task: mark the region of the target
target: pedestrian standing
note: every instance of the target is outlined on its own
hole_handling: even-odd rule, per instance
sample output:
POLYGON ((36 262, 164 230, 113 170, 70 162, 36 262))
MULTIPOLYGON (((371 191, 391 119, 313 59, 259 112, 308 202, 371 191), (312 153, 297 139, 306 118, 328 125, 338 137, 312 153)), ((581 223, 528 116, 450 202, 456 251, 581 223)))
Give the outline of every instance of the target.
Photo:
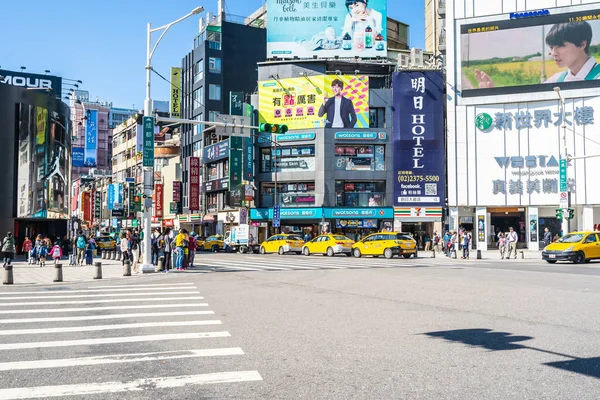
POLYGON ((80 230, 76 239, 77 257, 77 265, 82 266, 85 258, 85 253, 88 240, 81 230, 80 230))
POLYGON ((185 236, 185 229, 180 229, 178 234, 175 239, 175 246, 176 244, 175 252, 176 256, 175 269, 179 270, 183 269, 184 253, 184 246, 186 247, 187 243, 183 243, 186 241, 185 236))
POLYGON ((128 259, 130 262, 130 256, 129 241, 127 237, 127 234, 124 232, 121 237, 120 243, 120 247, 122 255, 122 264, 123 266, 128 259))
POLYGON ((500 252, 501 258, 502 259, 504 259, 506 251, 506 238, 504 233, 502 232, 500 232, 497 237, 498 237, 498 247, 500 252))
POLYGON ((2 242, 1 250, 3 254, 4 266, 10 265, 14 257, 16 250, 16 242, 12 232, 7 232, 6 236, 2 242))
POLYGON ((510 259, 511 253, 515 252, 514 253, 514 259, 518 258, 517 257, 517 248, 518 236, 517 234, 512 227, 509 227, 509 232, 507 237, 508 247, 508 254, 507 259, 510 259))
POLYGON ((552 243, 552 234, 547 226, 544 230, 544 235, 543 240, 544 246, 547 246, 552 243))
POLYGON ((54 261, 54 265, 55 265, 59 262, 63 255, 62 249, 58 242, 55 242, 54 246, 52 248, 50 253, 52 258, 54 261))
POLYGON ((172 232, 170 228, 165 228, 163 233, 164 245, 164 269, 166 273, 171 269, 172 261, 172 253, 173 249, 172 245, 173 237, 172 232))
POLYGON ((463 254, 462 259, 468 259, 469 257, 469 252, 471 241, 471 236, 470 232, 466 231, 463 232, 462 241, 462 246, 463 254))
POLYGON ((194 266, 194 260, 196 252, 197 241, 196 240, 196 233, 192 232, 189 237, 188 243, 189 255, 189 259, 188 266, 191 268, 195 267, 194 266))
POLYGON ((135 229, 129 238, 131 254, 133 259, 132 270, 133 273, 138 273, 138 264, 140 256, 140 237, 135 229))
POLYGON ((430 251, 431 249, 431 239, 428 233, 425 234, 425 240, 424 238, 425 244, 425 251, 430 251))
POLYGON ((25 255, 27 263, 31 265, 32 257, 33 244, 32 241, 27 237, 26 236, 22 246, 22 251, 25 255))

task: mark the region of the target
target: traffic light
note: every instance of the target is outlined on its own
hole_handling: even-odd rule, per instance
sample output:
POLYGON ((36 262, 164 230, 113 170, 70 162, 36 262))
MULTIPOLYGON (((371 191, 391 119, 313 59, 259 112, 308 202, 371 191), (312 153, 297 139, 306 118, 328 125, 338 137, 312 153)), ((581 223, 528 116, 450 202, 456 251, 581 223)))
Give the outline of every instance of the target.
POLYGON ((259 131, 262 133, 283 134, 285 134, 288 130, 288 129, 287 125, 279 124, 260 123, 259 127, 259 131))
POLYGON ((569 208, 568 211, 568 219, 573 219, 574 217, 574 209, 569 208))
POLYGON ((563 212, 562 208, 560 208, 555 210, 556 212, 556 217, 558 220, 562 220, 563 218, 563 212))

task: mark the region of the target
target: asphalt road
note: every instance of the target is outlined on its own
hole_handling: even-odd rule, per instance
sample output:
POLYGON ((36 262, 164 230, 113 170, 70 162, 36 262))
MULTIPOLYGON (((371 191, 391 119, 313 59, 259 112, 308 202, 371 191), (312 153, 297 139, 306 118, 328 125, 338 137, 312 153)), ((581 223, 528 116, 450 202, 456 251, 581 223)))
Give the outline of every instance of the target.
POLYGON ((600 399, 600 318, 595 308, 600 304, 600 263, 582 265, 549 265, 535 260, 493 260, 403 259, 399 260, 221 254, 205 254, 196 259, 197 269, 181 273, 155 274, 133 282, 98 282, 60 287, 0 288, 0 398, 48 398, 52 394, 77 394, 68 398, 103 399, 543 399, 600 399), (29 320, 41 318, 72 318, 68 320, 29 320))

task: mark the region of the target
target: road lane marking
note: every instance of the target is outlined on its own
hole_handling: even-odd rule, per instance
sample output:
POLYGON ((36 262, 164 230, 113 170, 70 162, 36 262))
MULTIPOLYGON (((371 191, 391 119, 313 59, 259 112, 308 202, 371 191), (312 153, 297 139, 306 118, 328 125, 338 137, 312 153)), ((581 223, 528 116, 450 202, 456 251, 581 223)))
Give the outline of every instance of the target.
MULTIPOLYGON (((113 303, 122 303, 125 301, 133 300, 131 299, 105 299, 103 300, 89 300, 67 301, 55 301, 33 302, 20 302, 4 303, 0 302, 0 306, 19 306, 42 305, 57 305, 80 304, 90 304, 113 303)), ((134 299, 139 302, 148 301, 169 301, 192 300, 200 300, 205 298, 200 296, 180 297, 173 297, 163 298, 156 296, 151 298, 146 298, 134 299)))
POLYGON ((201 320, 199 321, 160 321, 144 323, 117 324, 105 325, 82 326, 28 329, 0 330, 0 336, 11 335, 49 334, 80 332, 87 332, 113 330, 130 329, 161 327, 203 326, 204 325, 219 325, 223 323, 219 320, 201 320))
POLYGON ((195 285, 195 284, 191 282, 189 283, 176 283, 154 284, 139 284, 117 285, 95 286, 88 287, 88 289, 92 289, 115 288, 123 288, 127 287, 136 288, 150 288, 168 286, 182 286, 195 285))
POLYGON ((214 314, 214 311, 182 311, 180 312, 145 313, 119 314, 95 315, 68 317, 49 317, 37 318, 17 319, 13 318, 0 320, 0 324, 32 323, 43 322, 59 322, 74 321, 95 320, 118 319, 148 317, 158 317, 200 315, 210 315, 214 314))
MULTIPOLYGON (((22 314, 45 313, 55 313, 78 312, 99 311, 114 310, 137 309, 175 308, 180 308, 203 307, 207 306, 207 303, 185 303, 181 304, 174 303, 170 304, 161 304, 139 305, 114 306, 98 307, 67 308, 59 308, 51 309, 45 308, 17 310, 0 310, 0 314, 22 314)), ((202 296, 196 299, 203 299, 202 296)))
POLYGON ((185 387, 189 385, 199 385, 240 382, 261 381, 263 377, 256 371, 235 371, 231 372, 223 372, 203 374, 166 377, 145 378, 127 382, 118 382, 120 381, 65 385, 0 389, 0 398, 4 400, 10 400, 34 398, 41 398, 65 396, 78 396, 98 394, 128 392, 141 392, 147 390, 155 390, 185 387))
POLYGON ((22 361, 0 363, 0 371, 59 368, 63 367, 86 366, 140 362, 149 361, 159 361, 177 359, 239 355, 245 354, 242 349, 238 347, 236 348, 196 349, 176 351, 170 351, 147 353, 121 354, 66 359, 44 360, 22 361))
POLYGON ((92 289, 70 290, 61 290, 60 292, 38 291, 16 292, 3 292, 2 295, 12 295, 35 294, 51 294, 55 293, 59 294, 70 293, 89 293, 110 292, 131 291, 150 290, 154 290, 159 291, 164 290, 197 289, 196 285, 183 288, 175 286, 168 286, 170 287, 148 288, 136 288, 130 287, 126 288, 100 289, 92 289))
POLYGON ((144 293, 117 293, 105 294, 71 295, 37 296, 6 297, 0 297, 0 300, 13 300, 20 299, 18 300, 33 299, 47 299, 70 298, 85 298, 108 297, 125 297, 140 296, 145 295, 150 296, 163 295, 198 294, 198 291, 191 291, 189 292, 170 292, 156 293, 152 292, 144 293))
POLYGON ((231 337, 227 331, 221 331, 219 332, 193 332, 187 333, 165 334, 135 336, 94 338, 70 340, 64 340, 40 342, 25 342, 4 344, 0 344, 0 350, 9 350, 32 349, 60 347, 83 346, 110 344, 118 344, 155 341, 174 340, 213 338, 231 337))

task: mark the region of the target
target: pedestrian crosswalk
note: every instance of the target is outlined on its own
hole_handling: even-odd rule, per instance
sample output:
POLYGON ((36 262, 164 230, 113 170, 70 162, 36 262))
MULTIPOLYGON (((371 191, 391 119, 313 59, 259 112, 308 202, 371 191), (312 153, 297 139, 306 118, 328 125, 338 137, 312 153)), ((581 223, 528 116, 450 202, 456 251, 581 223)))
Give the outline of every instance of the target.
POLYGON ((275 271, 345 269, 390 268, 412 268, 425 266, 424 260, 414 259, 395 258, 391 259, 367 257, 358 258, 341 256, 328 257, 317 255, 308 257, 297 255, 286 255, 282 256, 275 254, 264 255, 250 254, 232 254, 214 253, 208 254, 203 253, 197 256, 194 263, 196 271, 211 272, 232 272, 255 271, 275 271))
POLYGON ((263 379, 240 347, 235 347, 235 340, 202 297, 193 283, 166 283, 162 284, 98 285, 84 288, 57 290, 12 288, 0 292, 0 400, 76 396, 80 398, 95 395, 103 397, 127 398, 129 393, 157 399, 184 397, 189 398, 209 398, 214 385, 235 383, 246 384, 263 379))

